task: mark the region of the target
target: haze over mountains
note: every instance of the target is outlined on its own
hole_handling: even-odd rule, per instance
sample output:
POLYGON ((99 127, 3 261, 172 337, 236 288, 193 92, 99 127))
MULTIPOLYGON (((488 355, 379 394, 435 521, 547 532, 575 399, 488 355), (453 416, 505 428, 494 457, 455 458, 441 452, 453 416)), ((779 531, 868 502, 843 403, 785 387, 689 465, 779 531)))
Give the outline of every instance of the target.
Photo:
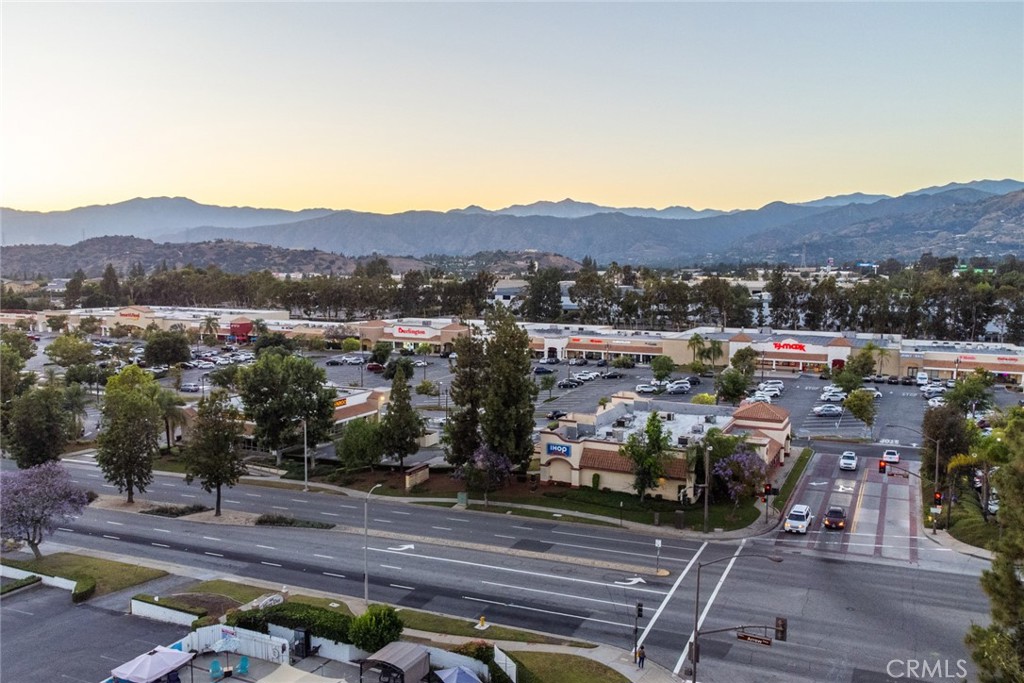
MULTIPOLYGON (((732 211, 670 207, 665 209, 617 208, 569 200, 512 206, 492 211, 473 206, 445 212, 412 211, 389 215, 344 210, 310 209, 300 211, 208 206, 183 198, 134 199, 123 203, 46 213, 1 209, 2 244, 72 244, 90 236, 123 235, 179 244, 221 240, 332 252, 354 257, 375 253, 419 257, 430 254, 468 255, 493 250, 554 252, 575 259, 590 255, 600 263, 679 265, 705 260, 786 261, 836 259, 880 260, 889 257, 913 259, 923 253, 996 256, 1024 251, 1024 182, 1013 180, 984 180, 922 189, 896 198, 858 193, 793 204, 774 202, 756 210, 732 211)), ((5 246, 5 259, 13 253, 5 246)))

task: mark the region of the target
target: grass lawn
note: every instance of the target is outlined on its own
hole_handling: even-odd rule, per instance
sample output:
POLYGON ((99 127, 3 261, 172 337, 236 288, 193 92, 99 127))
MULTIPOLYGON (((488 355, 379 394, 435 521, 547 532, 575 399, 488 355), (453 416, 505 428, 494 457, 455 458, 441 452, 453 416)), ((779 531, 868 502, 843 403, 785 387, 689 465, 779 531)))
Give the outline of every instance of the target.
POLYGON ((539 652, 516 651, 508 654, 518 663, 518 678, 521 683, 627 683, 630 679, 598 662, 575 655, 539 652))
POLYGON ((798 458, 786 480, 780 488, 780 493, 772 502, 773 506, 778 510, 782 510, 786 508, 790 496, 795 488, 807 465, 814 451, 809 448, 804 448, 798 458))
POLYGON ((23 570, 80 581, 90 579, 96 582, 95 596, 103 595, 141 584, 166 575, 164 571, 92 557, 67 553, 56 553, 37 560, 13 560, 4 558, 3 563, 23 570))
POLYGON ((489 640, 504 640, 533 643, 567 645, 578 647, 594 647, 592 644, 543 635, 501 626, 491 625, 484 631, 480 631, 475 628, 478 622, 408 609, 402 609, 399 613, 405 627, 429 632, 479 638, 485 637, 489 640))
MULTIPOLYGON (((980 502, 975 492, 968 488, 966 493, 961 495, 958 502, 950 512, 950 521, 949 534, 960 541, 976 547, 990 549, 1000 534, 1000 527, 994 516, 986 520, 983 515, 980 502)), ((922 479, 923 518, 926 526, 931 529, 932 482, 922 479)), ((939 519, 939 527, 944 529, 946 516, 945 508, 939 519)))
POLYGON ((487 506, 476 504, 467 506, 469 510, 489 512, 496 514, 509 514, 515 516, 529 517, 564 522, 573 522, 589 524, 601 526, 617 526, 617 524, 555 512, 527 509, 523 509, 491 504, 487 506))
POLYGON ((352 616, 353 614, 346 603, 340 600, 335 600, 327 598, 317 597, 301 594, 294 594, 289 596, 288 601, 310 605, 347 615, 352 616))
POLYGON ((240 604, 244 604, 272 591, 220 579, 196 583, 187 587, 184 592, 193 593, 204 593, 228 597, 240 604))

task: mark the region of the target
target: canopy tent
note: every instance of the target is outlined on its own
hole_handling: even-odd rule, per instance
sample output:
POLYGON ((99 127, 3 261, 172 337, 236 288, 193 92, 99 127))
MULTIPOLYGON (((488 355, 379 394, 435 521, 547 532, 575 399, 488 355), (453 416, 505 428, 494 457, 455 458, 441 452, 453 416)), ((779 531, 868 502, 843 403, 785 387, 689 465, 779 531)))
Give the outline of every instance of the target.
POLYGON ((268 675, 260 679, 260 683, 347 683, 346 679, 320 676, 316 674, 304 671, 286 664, 282 664, 268 675))
POLYGON ((429 654, 424 646, 413 643, 397 641, 387 645, 360 663, 360 675, 366 665, 379 664, 384 668, 399 672, 401 677, 398 683, 418 683, 430 673, 429 654))
POLYGON ((457 666, 457 667, 435 671, 435 675, 440 679, 441 683, 482 683, 476 674, 471 670, 463 666, 457 666))
POLYGON ((157 646, 154 650, 141 655, 126 663, 112 670, 111 674, 114 679, 136 683, 149 683, 160 678, 170 672, 175 671, 190 661, 194 657, 192 653, 182 651, 161 646, 157 646))

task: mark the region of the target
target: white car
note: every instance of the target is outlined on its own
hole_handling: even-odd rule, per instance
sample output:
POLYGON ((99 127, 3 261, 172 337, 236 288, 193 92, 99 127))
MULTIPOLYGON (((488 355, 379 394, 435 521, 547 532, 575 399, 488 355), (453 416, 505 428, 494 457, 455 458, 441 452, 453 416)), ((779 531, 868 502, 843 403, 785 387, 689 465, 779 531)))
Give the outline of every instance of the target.
POLYGON ((772 397, 759 391, 753 394, 749 399, 753 402, 759 402, 772 403, 772 397))
POLYGON ((780 395, 785 388, 781 380, 767 380, 758 384, 758 390, 767 390, 772 389, 778 391, 780 395))
POLYGON ((855 391, 861 392, 865 392, 871 395, 873 399, 878 399, 882 398, 882 393, 877 389, 873 387, 861 387, 855 391))
POLYGON ((842 392, 835 392, 831 393, 827 393, 823 394, 818 399, 823 402, 842 403, 846 399, 847 395, 842 392))
POLYGON ((425 367, 429 364, 426 360, 420 359, 418 359, 412 362, 412 363, 414 367, 425 367))
POLYGON ((813 517, 809 506, 804 504, 799 504, 793 506, 784 523, 784 531, 788 533, 796 533, 807 534, 813 517))
POLYGON ((941 396, 935 396, 935 397, 928 399, 927 403, 930 408, 937 408, 946 405, 946 400, 941 396))
POLYGON ((578 372, 572 375, 573 378, 582 381, 590 381, 595 379, 599 377, 598 373, 590 371, 585 371, 581 372, 578 372))
POLYGON ((757 393, 772 397, 777 397, 781 396, 781 390, 778 386, 774 385, 766 385, 762 384, 758 386, 757 393))
POLYGON ((856 471, 858 464, 858 458, 855 452, 851 451, 846 451, 841 454, 839 462, 839 470, 856 471))
POLYGON ((640 384, 635 386, 635 392, 639 394, 652 394, 657 391, 656 387, 649 384, 640 384))
POLYGON ((886 449, 882 455, 882 460, 887 463, 900 463, 900 454, 897 450, 893 449, 886 449))

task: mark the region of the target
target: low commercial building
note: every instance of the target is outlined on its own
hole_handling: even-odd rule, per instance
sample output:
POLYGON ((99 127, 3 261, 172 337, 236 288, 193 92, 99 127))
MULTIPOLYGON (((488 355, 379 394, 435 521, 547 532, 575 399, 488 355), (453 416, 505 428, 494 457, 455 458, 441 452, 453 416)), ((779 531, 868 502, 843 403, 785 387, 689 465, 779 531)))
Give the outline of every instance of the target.
POLYGON ((708 406, 641 398, 631 392, 622 392, 611 397, 611 402, 593 413, 577 412, 562 418, 555 429, 544 429, 540 435, 540 481, 549 485, 582 486, 633 493, 634 469, 632 461, 620 452, 630 434, 643 429, 652 412, 657 415, 670 442, 665 475, 648 494, 682 501, 695 499, 693 472, 695 465, 690 456, 690 447, 702 440, 710 429, 717 428, 728 434, 744 436, 748 446, 762 457, 770 467, 780 465, 790 453, 791 427, 788 411, 780 407, 759 403, 740 406, 708 406))

